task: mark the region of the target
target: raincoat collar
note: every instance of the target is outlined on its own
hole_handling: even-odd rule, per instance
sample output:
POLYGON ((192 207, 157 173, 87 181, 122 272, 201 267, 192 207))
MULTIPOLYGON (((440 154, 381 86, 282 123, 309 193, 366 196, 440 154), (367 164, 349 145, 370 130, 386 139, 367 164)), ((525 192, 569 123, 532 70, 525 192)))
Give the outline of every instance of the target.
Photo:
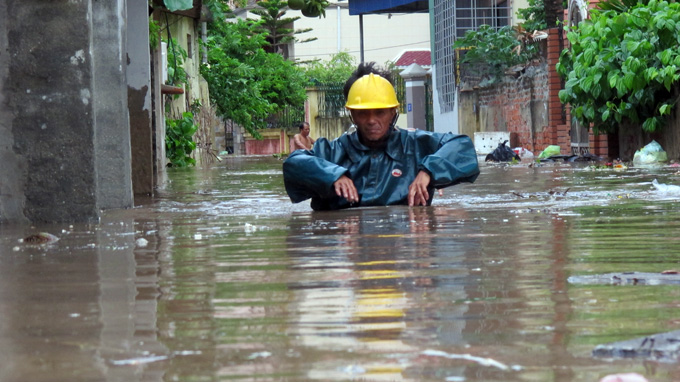
MULTIPOLYGON (((406 131, 396 128, 394 128, 389 137, 384 151, 392 160, 398 160, 401 156, 403 146, 401 137, 406 131)), ((347 151, 352 162, 358 162, 361 158, 363 156, 372 151, 376 151, 362 144, 359 139, 358 132, 354 131, 348 135, 350 143, 347 151)))

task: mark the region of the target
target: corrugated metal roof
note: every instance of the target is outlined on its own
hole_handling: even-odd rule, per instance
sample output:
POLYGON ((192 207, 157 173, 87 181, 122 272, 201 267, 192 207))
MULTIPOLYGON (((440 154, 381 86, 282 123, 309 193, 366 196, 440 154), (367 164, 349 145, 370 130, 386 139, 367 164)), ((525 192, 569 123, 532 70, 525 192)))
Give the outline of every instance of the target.
POLYGON ((423 12, 427 12, 429 8, 429 1, 425 0, 349 0, 349 14, 352 15, 368 14, 373 13, 396 13, 401 12, 406 13, 423 12))

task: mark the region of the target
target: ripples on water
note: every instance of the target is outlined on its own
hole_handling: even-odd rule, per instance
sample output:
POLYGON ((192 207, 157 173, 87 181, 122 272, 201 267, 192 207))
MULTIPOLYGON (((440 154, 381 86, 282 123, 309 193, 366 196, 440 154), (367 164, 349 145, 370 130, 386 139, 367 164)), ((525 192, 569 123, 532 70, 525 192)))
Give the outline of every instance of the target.
MULTIPOLYGON (((674 380, 677 366, 637 360, 604 360, 589 356, 596 344, 678 329, 680 292, 673 286, 570 285, 569 275, 629 271, 658 272, 679 267, 677 197, 655 193, 650 181, 680 184, 680 178, 674 169, 613 171, 554 165, 539 167, 482 165, 482 174, 476 184, 451 187, 428 208, 368 208, 312 213, 308 202, 292 205, 283 190, 280 162, 270 157, 233 158, 211 168, 173 171, 159 198, 142 202, 133 210, 108 212, 99 226, 65 228, 58 243, 49 248, 17 246, 13 239, 22 233, 5 229, 2 249, 15 248, 1 262, 6 287, 24 286, 17 301, 33 301, 28 309, 12 302, 5 305, 20 310, 4 321, 3 339, 14 329, 13 339, 27 351, 8 358, 11 366, 3 380, 17 380, 32 351, 42 356, 42 369, 63 377, 81 373, 103 380, 384 381, 596 381, 605 375, 629 370, 644 374, 651 380, 674 380), (65 317, 58 327, 81 336, 55 333, 47 317, 65 317), (42 338, 55 345, 43 348, 27 339, 42 338), (70 296, 78 301, 70 305, 56 304, 70 296), (37 317, 33 323, 21 326, 22 317, 37 317), (61 362, 76 362, 73 368, 53 366, 61 362)), ((35 367, 32 380, 51 380, 35 367)))

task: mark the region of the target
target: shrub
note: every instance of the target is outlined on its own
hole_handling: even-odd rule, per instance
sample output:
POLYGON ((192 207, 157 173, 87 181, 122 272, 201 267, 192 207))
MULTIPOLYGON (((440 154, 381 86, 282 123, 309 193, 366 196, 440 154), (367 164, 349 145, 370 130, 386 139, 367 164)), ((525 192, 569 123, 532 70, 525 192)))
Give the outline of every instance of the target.
POLYGON ((557 66, 558 73, 566 80, 565 87, 559 94, 561 102, 571 104, 571 115, 585 126, 591 126, 596 133, 616 131, 623 122, 641 123, 644 131, 653 132, 662 127, 677 101, 673 88, 680 77, 680 52, 677 48, 680 37, 680 4, 653 0, 646 5, 641 3, 622 11, 610 10, 602 11, 592 10, 590 19, 579 24, 577 29, 567 32, 572 47, 563 51, 557 66))

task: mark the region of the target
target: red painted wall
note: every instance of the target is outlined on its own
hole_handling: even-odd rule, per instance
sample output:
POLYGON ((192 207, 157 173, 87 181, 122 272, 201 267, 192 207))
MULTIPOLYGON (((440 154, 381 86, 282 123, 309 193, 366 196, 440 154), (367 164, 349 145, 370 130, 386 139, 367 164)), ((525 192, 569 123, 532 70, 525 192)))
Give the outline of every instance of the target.
POLYGON ((261 130, 262 139, 258 140, 250 136, 246 136, 245 141, 245 150, 246 155, 266 155, 279 154, 286 151, 285 146, 284 139, 288 139, 284 129, 278 129, 274 130, 261 130))

